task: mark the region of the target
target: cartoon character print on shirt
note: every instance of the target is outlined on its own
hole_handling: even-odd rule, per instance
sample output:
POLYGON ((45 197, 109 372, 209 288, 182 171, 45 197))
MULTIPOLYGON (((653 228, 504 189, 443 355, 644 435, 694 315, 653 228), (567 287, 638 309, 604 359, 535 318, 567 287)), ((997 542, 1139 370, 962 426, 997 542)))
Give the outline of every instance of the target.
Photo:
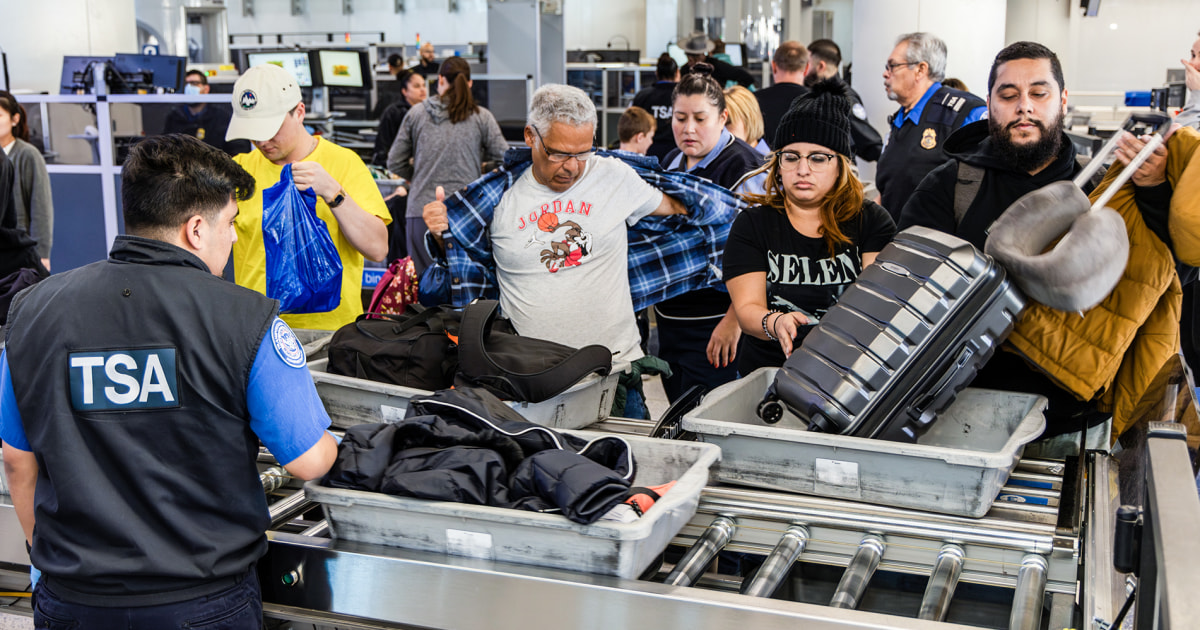
MULTIPOLYGON (((544 248, 539 251, 540 260, 550 273, 556 273, 560 270, 581 265, 589 260, 593 254, 593 236, 574 220, 561 220, 558 213, 548 203, 537 216, 536 221, 526 221, 522 217, 518 229, 522 230, 531 229, 530 239, 525 243, 526 249, 538 244, 544 248)), ((581 203, 578 210, 569 202, 563 212, 569 212, 574 215, 585 216, 590 214, 591 204, 581 203)), ((553 205, 562 208, 561 202, 557 201, 553 205)))

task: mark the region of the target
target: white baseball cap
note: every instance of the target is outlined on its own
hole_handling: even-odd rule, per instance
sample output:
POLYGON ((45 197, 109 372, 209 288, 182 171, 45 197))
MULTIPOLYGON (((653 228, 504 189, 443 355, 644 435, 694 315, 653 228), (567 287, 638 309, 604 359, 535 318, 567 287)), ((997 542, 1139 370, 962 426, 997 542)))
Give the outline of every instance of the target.
POLYGON ((278 133, 286 116, 302 99, 302 94, 294 76, 282 67, 268 63, 249 68, 235 83, 232 98, 233 115, 226 133, 226 140, 245 139, 262 142, 270 139, 278 133))

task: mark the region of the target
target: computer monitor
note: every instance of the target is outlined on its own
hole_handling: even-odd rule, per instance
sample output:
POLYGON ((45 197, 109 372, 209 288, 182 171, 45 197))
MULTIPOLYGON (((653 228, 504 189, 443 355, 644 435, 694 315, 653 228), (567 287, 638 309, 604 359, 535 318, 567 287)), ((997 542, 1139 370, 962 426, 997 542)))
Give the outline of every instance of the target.
POLYGON ((746 65, 745 45, 741 43, 726 42, 725 52, 730 58, 730 63, 735 66, 745 67, 746 65))
POLYGON ((183 91, 187 59, 181 56, 126 54, 119 54, 114 56, 113 62, 116 70, 125 78, 130 90, 144 89, 150 91, 157 89, 173 93, 183 91))
POLYGON ((112 57, 86 56, 64 56, 60 85, 60 94, 71 94, 90 91, 93 86, 93 70, 96 65, 103 65, 112 61, 112 57))
POLYGON ((368 56, 365 51, 350 50, 316 50, 315 54, 313 80, 315 84, 330 87, 367 88, 371 87, 368 56))
POLYGON ((296 78, 298 87, 313 87, 313 77, 311 72, 308 52, 300 51, 271 51, 247 53, 247 61, 251 67, 267 63, 277 65, 289 71, 296 78))

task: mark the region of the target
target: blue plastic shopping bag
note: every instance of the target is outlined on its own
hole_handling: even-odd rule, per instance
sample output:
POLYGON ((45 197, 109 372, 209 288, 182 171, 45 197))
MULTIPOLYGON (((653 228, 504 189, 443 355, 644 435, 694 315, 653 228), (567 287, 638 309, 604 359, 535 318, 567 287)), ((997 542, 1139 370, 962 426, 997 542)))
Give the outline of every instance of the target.
POLYGON ((302 192, 295 187, 290 164, 284 167, 279 182, 263 191, 263 234, 266 253, 266 295, 279 300, 281 313, 315 313, 333 311, 340 304, 341 292, 342 262, 325 223, 316 216, 316 193, 310 188, 302 192))

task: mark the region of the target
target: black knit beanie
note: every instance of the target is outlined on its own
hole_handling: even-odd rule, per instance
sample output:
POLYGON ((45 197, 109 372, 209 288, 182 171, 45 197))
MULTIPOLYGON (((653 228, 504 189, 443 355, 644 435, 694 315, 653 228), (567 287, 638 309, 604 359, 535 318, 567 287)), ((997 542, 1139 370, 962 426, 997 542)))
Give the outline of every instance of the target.
POLYGON ((821 145, 852 160, 850 129, 850 103, 841 84, 830 79, 813 84, 810 92, 794 100, 778 126, 772 146, 778 150, 791 143, 803 142, 821 145))

